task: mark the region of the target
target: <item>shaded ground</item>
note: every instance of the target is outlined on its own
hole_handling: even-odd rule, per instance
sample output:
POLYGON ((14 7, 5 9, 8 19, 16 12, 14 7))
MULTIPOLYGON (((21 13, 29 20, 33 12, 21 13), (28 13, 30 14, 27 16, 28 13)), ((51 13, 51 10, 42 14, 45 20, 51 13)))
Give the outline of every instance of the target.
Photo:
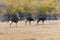
POLYGON ((45 21, 45 24, 44 25, 40 22, 37 26, 36 22, 32 22, 32 24, 31 25, 27 24, 26 27, 23 21, 21 21, 18 23, 18 27, 16 29, 14 22, 11 29, 9 26, 9 23, 5 22, 0 22, 0 40, 60 40, 60 20, 53 20, 55 21, 51 20, 49 21, 45 21))

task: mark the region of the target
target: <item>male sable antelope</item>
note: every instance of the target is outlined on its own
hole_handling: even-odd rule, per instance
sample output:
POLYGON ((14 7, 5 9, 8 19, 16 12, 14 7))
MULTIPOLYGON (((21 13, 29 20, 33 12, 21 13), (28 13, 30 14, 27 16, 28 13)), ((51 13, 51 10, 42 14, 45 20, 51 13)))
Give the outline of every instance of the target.
POLYGON ((20 18, 21 17, 16 16, 15 17, 10 19, 9 21, 10 23, 10 27, 11 27, 13 22, 16 23, 16 28, 17 26, 17 24, 20 18))
POLYGON ((25 20, 25 25, 26 25, 28 21, 30 25, 32 23, 30 22, 35 20, 31 17, 26 17, 25 20))
POLYGON ((39 16, 37 19, 37 25, 41 20, 44 25, 44 21, 47 19, 46 15, 41 15, 43 16, 39 16))

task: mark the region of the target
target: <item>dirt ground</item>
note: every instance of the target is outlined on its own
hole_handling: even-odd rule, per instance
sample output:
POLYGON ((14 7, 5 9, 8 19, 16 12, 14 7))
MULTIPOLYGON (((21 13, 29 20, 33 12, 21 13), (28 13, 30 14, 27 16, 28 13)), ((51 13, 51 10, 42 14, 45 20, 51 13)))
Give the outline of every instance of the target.
POLYGON ((26 26, 24 23, 24 21, 19 21, 18 23, 18 27, 16 29, 15 24, 16 23, 13 23, 11 28, 10 29, 9 23, 5 22, 0 22, 0 40, 60 40, 60 20, 52 20, 48 21, 45 21, 45 25, 44 23, 43 25, 41 21, 37 26, 36 21, 34 23, 33 21, 31 25, 27 24, 26 26))

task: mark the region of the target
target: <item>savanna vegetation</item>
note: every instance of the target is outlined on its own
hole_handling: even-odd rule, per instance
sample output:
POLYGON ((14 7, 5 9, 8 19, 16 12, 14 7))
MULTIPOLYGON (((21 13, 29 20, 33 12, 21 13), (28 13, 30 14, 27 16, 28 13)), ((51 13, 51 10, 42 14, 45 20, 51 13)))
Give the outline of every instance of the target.
MULTIPOLYGON (((56 10, 57 4, 58 4, 56 0, 3 0, 5 1, 1 0, 0 1, 1 4, 4 3, 5 5, 5 7, 0 7, 0 11, 1 9, 0 14, 0 15, 9 14, 16 14, 17 12, 21 14, 29 14, 29 13, 34 15, 35 16, 38 14, 60 14, 60 10, 56 10)), ((1 6, 1 5, 0 5, 0 6, 1 6)))

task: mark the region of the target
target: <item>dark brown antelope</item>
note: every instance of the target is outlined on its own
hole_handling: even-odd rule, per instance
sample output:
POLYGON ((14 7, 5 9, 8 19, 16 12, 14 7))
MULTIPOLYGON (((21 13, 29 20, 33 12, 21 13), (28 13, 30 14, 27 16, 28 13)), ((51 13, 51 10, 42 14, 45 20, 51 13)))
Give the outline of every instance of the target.
POLYGON ((13 22, 16 23, 16 28, 17 26, 17 24, 20 18, 21 17, 16 16, 15 18, 11 18, 9 21, 10 25, 10 28, 13 22))
POLYGON ((47 19, 46 16, 42 15, 44 16, 39 16, 37 19, 37 25, 41 20, 44 25, 44 21, 47 19))
POLYGON ((25 18, 25 25, 26 25, 28 21, 31 26, 31 21, 35 21, 34 20, 32 17, 29 17, 25 18))

